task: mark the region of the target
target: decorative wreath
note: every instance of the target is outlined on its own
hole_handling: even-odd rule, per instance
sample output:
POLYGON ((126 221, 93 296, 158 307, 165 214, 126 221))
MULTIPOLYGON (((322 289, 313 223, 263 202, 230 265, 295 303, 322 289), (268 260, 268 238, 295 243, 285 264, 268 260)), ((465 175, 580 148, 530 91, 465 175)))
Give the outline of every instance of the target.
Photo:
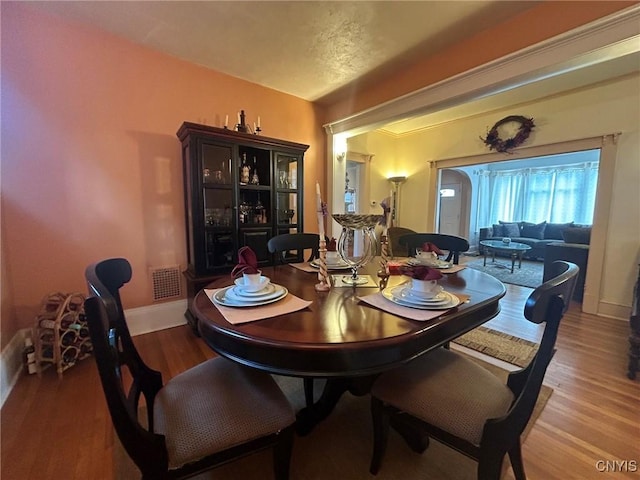
POLYGON ((519 146, 528 138, 530 133, 535 125, 533 119, 522 116, 512 115, 499 120, 488 132, 485 138, 479 137, 490 149, 499 152, 503 152, 510 153, 510 150, 519 146), (501 139, 498 131, 499 127, 512 122, 519 123, 520 125, 516 134, 512 137, 505 139, 501 139))

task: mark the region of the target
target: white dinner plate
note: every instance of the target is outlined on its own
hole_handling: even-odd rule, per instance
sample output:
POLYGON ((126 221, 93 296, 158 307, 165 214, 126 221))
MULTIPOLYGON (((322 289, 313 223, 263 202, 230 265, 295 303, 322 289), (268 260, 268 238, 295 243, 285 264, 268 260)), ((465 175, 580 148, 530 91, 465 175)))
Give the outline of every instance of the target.
POLYGON ((241 297, 234 293, 233 289, 237 287, 231 286, 219 290, 214 293, 212 297, 214 302, 224 306, 233 307, 251 307, 269 304, 280 300, 288 294, 288 290, 284 287, 276 284, 273 284, 275 288, 274 292, 266 297, 264 297, 253 299, 245 297, 241 297))
POLYGON ((431 264, 421 260, 417 258, 411 258, 407 260, 407 264, 412 265, 421 265, 428 266, 432 268, 441 269, 445 269, 453 267, 451 262, 447 262, 443 260, 437 260, 435 264, 431 264))
POLYGON ((238 296, 247 298, 256 299, 261 298, 274 292, 275 291, 275 287, 272 283, 268 283, 263 289, 256 291, 247 291, 245 287, 236 283, 232 291, 238 296))
POLYGON ((284 287, 277 288, 279 287, 274 284, 274 288, 271 292, 258 297, 252 297, 240 294, 237 293, 237 286, 231 288, 226 291, 225 296, 228 300, 235 302, 249 303, 253 303, 265 301, 273 299, 278 298, 283 295, 284 287))
POLYGON ((410 303, 428 305, 442 305, 450 302, 450 297, 444 290, 440 292, 433 297, 429 298, 424 297, 417 294, 411 290, 410 286, 405 284, 394 288, 390 292, 394 296, 410 303))
POLYGON ((434 304, 436 305, 414 303, 406 300, 406 298, 399 297, 395 295, 389 290, 383 290, 382 293, 385 298, 390 301, 399 305, 424 310, 440 310, 453 308, 459 305, 461 302, 458 297, 447 292, 443 292, 448 298, 448 302, 441 304, 434 304))
MULTIPOLYGON (((345 262, 342 261, 336 264, 327 264, 327 269, 330 270, 341 270, 350 269, 351 267, 345 262)), ((310 266, 311 266, 315 268, 319 268, 319 264, 318 264, 316 259, 315 259, 310 262, 310 266)))

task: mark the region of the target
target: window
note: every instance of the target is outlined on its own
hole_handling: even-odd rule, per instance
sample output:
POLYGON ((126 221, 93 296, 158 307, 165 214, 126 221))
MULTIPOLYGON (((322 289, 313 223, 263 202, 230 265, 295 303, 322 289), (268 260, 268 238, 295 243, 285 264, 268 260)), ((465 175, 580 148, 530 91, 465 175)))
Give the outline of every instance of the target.
POLYGON ((599 149, 586 151, 528 159, 526 165, 519 161, 517 166, 512 162, 487 165, 475 172, 478 176, 478 205, 479 221, 480 225, 490 225, 500 220, 507 221, 526 221, 536 223, 544 221, 555 223, 569 222, 573 221, 579 224, 591 224, 593 220, 599 163, 599 149))

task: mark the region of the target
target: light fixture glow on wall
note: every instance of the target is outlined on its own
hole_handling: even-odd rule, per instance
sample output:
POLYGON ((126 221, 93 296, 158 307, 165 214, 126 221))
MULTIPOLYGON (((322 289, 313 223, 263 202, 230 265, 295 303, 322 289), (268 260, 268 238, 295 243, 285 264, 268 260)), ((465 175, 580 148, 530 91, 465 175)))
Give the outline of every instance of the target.
POLYGON ((396 176, 388 178, 388 181, 392 183, 394 187, 392 195, 391 216, 391 226, 397 226, 399 222, 399 213, 397 207, 399 204, 400 196, 399 198, 400 189, 400 185, 407 180, 407 176, 396 176))

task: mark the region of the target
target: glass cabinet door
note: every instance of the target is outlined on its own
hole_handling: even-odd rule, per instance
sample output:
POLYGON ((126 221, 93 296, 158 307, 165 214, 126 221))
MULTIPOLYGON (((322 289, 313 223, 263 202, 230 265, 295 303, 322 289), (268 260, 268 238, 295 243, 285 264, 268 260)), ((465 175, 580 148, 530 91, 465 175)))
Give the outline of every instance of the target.
POLYGON ((278 217, 277 221, 278 225, 286 226, 283 224, 294 225, 298 224, 298 206, 297 199, 298 195, 297 193, 283 192, 277 192, 277 213, 278 217))
POLYGON ((277 189, 287 189, 296 190, 298 187, 298 157, 279 153, 276 156, 276 175, 277 189))
POLYGON ((275 156, 274 175, 277 224, 276 230, 277 234, 286 233, 295 233, 301 230, 302 220, 301 211, 301 206, 302 198, 300 197, 298 188, 301 184, 300 157, 295 155, 288 154, 276 151, 275 156))
POLYGON ((206 185, 230 185, 232 181, 231 169, 232 161, 232 151, 231 147, 211 144, 202 144, 202 182, 206 185))
POLYGON ((233 265, 233 256, 236 249, 234 239, 233 200, 233 192, 231 188, 217 187, 210 187, 205 184, 204 189, 204 215, 201 221, 205 231, 205 238, 204 253, 207 269, 233 265))
POLYGON ((203 221, 205 226, 231 226, 233 223, 232 211, 233 212, 232 206, 233 202, 231 189, 204 188, 204 216, 203 221))
POLYGON ((207 269, 222 267, 233 265, 233 256, 235 251, 233 207, 232 172, 232 162, 233 152, 231 146, 203 143, 201 147, 202 180, 203 196, 203 217, 201 221, 205 231, 204 256, 207 269))

